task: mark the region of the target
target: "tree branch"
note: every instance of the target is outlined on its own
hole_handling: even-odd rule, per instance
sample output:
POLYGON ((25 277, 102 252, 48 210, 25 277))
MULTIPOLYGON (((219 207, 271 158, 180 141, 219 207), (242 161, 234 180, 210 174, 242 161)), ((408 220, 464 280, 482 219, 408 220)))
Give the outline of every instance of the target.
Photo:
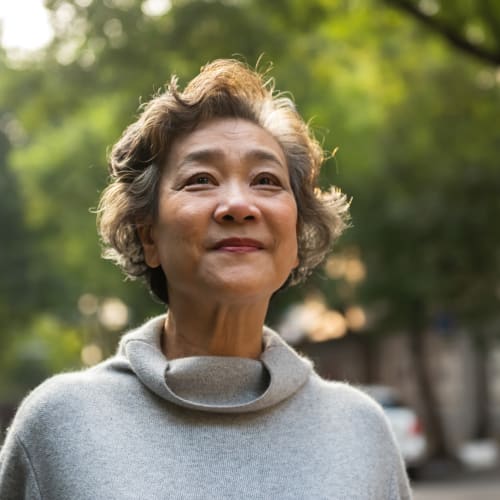
POLYGON ((481 0, 479 7, 480 11, 484 20, 488 24, 492 34, 495 36, 497 44, 500 44, 500 21, 498 5, 496 9, 493 7, 492 0, 481 0))
POLYGON ((490 65, 496 66, 500 65, 500 50, 492 50, 473 44, 451 26, 441 21, 434 16, 430 16, 421 11, 416 5, 404 0, 385 0, 386 3, 398 9, 403 11, 413 17, 433 31, 445 38, 448 42, 456 48, 490 65))

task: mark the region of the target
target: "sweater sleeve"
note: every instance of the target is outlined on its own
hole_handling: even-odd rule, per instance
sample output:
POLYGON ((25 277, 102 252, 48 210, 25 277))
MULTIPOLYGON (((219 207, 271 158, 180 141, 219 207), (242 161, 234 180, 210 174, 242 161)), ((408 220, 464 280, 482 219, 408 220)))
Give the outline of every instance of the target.
POLYGON ((412 495, 411 487, 403 458, 399 449, 395 435, 386 416, 384 414, 384 418, 388 434, 387 444, 389 445, 386 455, 389 460, 391 473, 390 478, 390 494, 389 498, 392 500, 412 500, 413 496, 412 495))
POLYGON ((0 498, 3 500, 42 500, 36 477, 27 450, 19 438, 12 431, 8 433, 5 443, 0 451, 0 498))
POLYGON ((412 500, 412 494, 411 489, 407 475, 404 467, 402 464, 398 464, 397 468, 395 468, 393 477, 391 479, 391 500, 412 500))

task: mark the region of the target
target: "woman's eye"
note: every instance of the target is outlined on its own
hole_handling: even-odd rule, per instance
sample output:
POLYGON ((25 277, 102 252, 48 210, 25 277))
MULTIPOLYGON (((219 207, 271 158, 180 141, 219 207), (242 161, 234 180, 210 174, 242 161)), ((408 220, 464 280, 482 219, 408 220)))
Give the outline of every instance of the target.
POLYGON ((187 181, 186 185, 190 186, 195 185, 207 185, 213 183, 213 182, 212 178, 208 175, 204 174, 198 174, 194 176, 193 176, 187 181))
POLYGON ((262 174, 257 177, 255 181, 255 184, 259 185, 270 186, 279 186, 280 184, 279 180, 274 176, 272 175, 266 174, 262 174))

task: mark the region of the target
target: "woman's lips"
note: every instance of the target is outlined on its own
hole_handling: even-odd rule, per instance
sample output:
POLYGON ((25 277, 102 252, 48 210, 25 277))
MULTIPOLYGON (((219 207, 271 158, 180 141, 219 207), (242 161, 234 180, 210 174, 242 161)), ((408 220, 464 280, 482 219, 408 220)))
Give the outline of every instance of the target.
POLYGON ((264 247, 263 243, 257 240, 246 238, 229 238, 218 241, 214 246, 214 249, 217 250, 235 253, 244 253, 257 251, 263 249, 264 247))

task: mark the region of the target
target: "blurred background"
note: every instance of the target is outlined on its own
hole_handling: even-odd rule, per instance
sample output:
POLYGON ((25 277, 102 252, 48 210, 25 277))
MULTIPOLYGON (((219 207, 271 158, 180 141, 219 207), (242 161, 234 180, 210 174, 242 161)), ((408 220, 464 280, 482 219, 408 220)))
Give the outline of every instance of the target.
POLYGON ((480 477, 498 466, 500 419, 500 4, 494 0, 272 0, 1 0, 0 15, 0 441, 17 405, 27 392, 53 373, 91 366, 113 353, 122 331, 163 310, 139 283, 125 282, 118 269, 101 259, 93 211, 107 179, 106 152, 137 114, 138 106, 163 86, 173 72, 184 85, 208 60, 233 56, 264 68, 271 64, 277 88, 289 91, 328 152, 339 148, 322 170, 322 185, 336 184, 352 198, 352 225, 329 258, 305 286, 276 295, 267 321, 300 351, 311 357, 324 377, 358 383, 381 399, 402 440, 419 438, 409 445, 408 463, 416 477, 436 477, 452 469, 480 477))

